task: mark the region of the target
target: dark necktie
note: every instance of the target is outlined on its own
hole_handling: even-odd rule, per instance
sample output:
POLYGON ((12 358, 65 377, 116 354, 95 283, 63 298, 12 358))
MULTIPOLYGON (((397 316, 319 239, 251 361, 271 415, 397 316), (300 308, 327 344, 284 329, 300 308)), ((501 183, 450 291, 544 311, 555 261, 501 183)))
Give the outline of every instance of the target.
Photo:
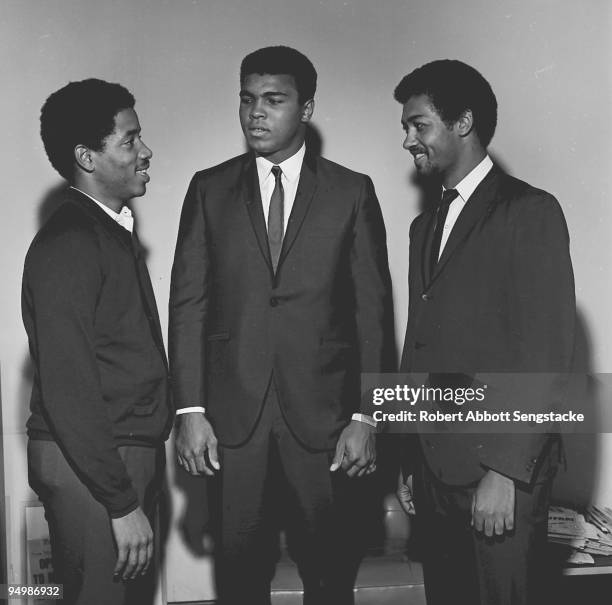
POLYGON ((444 227, 448 213, 449 207, 451 203, 459 194, 455 189, 446 189, 443 193, 441 201, 438 208, 430 259, 430 277, 432 276, 438 261, 442 236, 444 227))
POLYGON ((271 170, 275 178, 275 186, 270 201, 268 216, 268 238, 270 251, 274 272, 276 272, 277 267, 282 245, 284 221, 284 193, 281 180, 282 172, 280 166, 273 166, 271 170))

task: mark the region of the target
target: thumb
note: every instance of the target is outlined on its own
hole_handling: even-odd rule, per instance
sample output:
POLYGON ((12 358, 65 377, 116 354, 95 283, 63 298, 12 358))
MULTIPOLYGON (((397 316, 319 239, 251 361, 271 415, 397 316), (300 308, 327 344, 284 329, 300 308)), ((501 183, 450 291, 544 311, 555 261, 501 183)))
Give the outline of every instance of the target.
POLYGON ((218 458, 217 443, 216 441, 208 446, 208 451, 210 462, 215 470, 220 470, 220 464, 218 458))
POLYGON ((475 492, 472 496, 471 509, 471 519, 470 524, 473 528, 474 526, 474 521, 475 501, 475 497, 476 499, 475 492))
POLYGON ((340 438, 336 446, 335 454, 331 465, 329 470, 334 473, 341 465, 344 455, 344 439, 340 438))

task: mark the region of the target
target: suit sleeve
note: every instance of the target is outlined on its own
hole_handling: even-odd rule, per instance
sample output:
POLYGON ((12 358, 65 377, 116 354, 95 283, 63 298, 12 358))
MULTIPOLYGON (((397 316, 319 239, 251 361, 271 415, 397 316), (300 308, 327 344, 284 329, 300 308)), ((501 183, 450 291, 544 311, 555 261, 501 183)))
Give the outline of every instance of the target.
MULTIPOLYGON (((385 228, 381 211, 371 180, 367 176, 361 191, 355 220, 350 262, 355 294, 355 311, 358 340, 360 373, 378 373, 395 371, 395 358, 393 308, 391 282, 388 263, 385 228)), ((363 398, 360 408, 360 412, 371 415, 373 411, 372 405, 367 398, 363 398)))
MULTIPOLYGON (((575 299, 573 274, 569 250, 569 237, 563 213, 557 201, 548 194, 542 192, 524 204, 514 226, 514 243, 511 264, 511 324, 518 338, 517 371, 530 374, 529 381, 518 385, 519 400, 512 405, 530 412, 544 412, 553 410, 563 402, 563 388, 573 359, 575 320, 575 299)), ((537 472, 541 455, 549 436, 545 434, 514 435, 495 435, 495 443, 491 443, 482 451, 481 458, 484 465, 513 478, 529 483, 537 472)))
POLYGON ((177 409, 198 405, 206 407, 205 376, 205 328, 209 298, 209 282, 210 264, 207 251, 206 230, 203 209, 203 194, 195 176, 189 186, 183 205, 172 272, 169 312, 169 358, 173 387, 175 405, 177 409))
POLYGON ((37 363, 44 410, 51 432, 74 470, 96 499, 105 506, 111 517, 117 518, 127 514, 138 507, 138 499, 114 441, 112 424, 108 416, 102 392, 95 350, 96 340, 95 334, 96 310, 99 294, 104 285, 104 279, 99 250, 92 236, 82 233, 74 233, 67 237, 57 237, 51 241, 40 243, 30 251, 25 267, 23 296, 24 314, 32 324, 34 336, 30 341, 33 357, 37 363))

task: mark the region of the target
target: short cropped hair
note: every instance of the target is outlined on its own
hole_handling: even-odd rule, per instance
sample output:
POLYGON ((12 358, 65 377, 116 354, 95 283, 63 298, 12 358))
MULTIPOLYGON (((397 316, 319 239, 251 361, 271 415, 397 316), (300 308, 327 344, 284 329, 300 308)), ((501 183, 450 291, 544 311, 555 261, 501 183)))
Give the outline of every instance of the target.
POLYGON ((246 56, 241 63, 240 72, 240 85, 244 84, 246 77, 252 74, 290 75, 295 79, 299 104, 314 98, 317 80, 317 73, 311 61, 304 55, 295 49, 285 46, 272 46, 259 49, 246 56))
POLYGON ((121 85, 93 78, 70 83, 50 95, 43 105, 40 116, 41 136, 48 158, 55 169, 69 182, 73 182, 75 167, 74 148, 80 144, 96 151, 103 150, 104 139, 114 131, 116 114, 122 110, 134 108, 135 100, 131 93, 121 85))
POLYGON ((447 59, 430 62, 416 69, 402 79, 395 89, 393 98, 404 105, 412 96, 427 95, 432 105, 443 121, 449 125, 456 122, 465 110, 470 109, 473 116, 475 132, 485 149, 489 144, 494 134, 497 122, 497 101, 489 83, 476 69, 460 61, 447 59))

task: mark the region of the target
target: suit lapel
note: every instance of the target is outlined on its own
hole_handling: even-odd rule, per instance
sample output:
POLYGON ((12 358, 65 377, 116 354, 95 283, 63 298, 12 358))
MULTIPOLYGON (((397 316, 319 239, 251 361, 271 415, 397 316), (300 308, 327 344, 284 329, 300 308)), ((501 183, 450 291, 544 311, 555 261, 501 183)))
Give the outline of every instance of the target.
POLYGON ((497 189, 499 177, 499 170, 494 166, 485 177, 468 200, 460 214, 449 236, 439 261, 434 270, 429 286, 435 281, 448 263, 459 246, 464 243, 476 224, 485 213, 489 211, 497 189))
POLYGON ((431 251, 436 220, 436 212, 431 210, 429 218, 424 223, 425 225, 422 236, 423 240, 422 244, 417 248, 422 251, 421 267, 422 273, 422 282, 425 286, 429 283, 431 272, 431 251))
POLYGON ((283 241, 279 262, 279 267, 290 250, 299 232, 313 199, 317 187, 316 168, 316 158, 306 152, 301 171, 297 190, 293 206, 289 219, 286 232, 283 241))
POLYGON ((261 252, 271 272, 273 271, 268 241, 267 229, 264 216, 258 177, 256 166, 255 157, 251 152, 247 157, 243 170, 241 179, 242 187, 241 195, 246 208, 261 252))

